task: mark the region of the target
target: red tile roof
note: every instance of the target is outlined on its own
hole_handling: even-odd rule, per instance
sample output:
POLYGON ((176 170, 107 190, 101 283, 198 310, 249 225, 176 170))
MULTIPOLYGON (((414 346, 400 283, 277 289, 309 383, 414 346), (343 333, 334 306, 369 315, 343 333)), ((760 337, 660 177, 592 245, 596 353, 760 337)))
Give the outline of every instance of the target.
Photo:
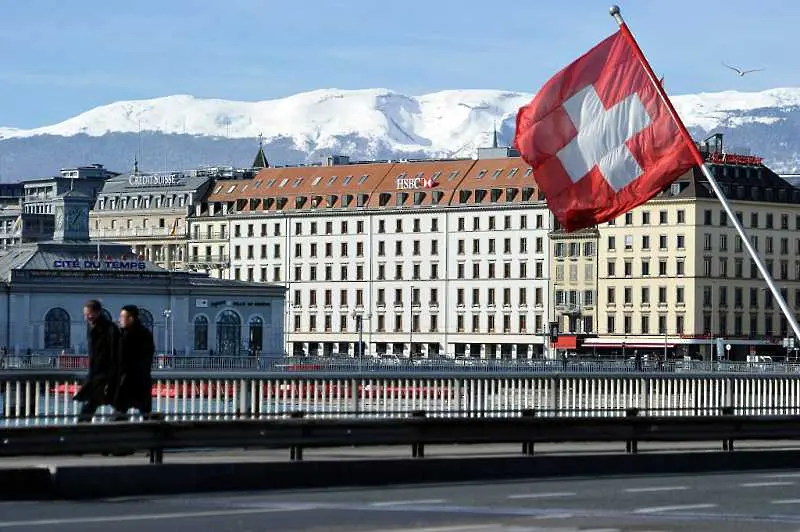
POLYGON ((439 160, 273 168, 264 169, 251 180, 217 180, 208 199, 209 203, 234 203, 236 212, 258 211, 371 208, 411 208, 420 206, 530 202, 543 199, 529 166, 519 158, 470 160, 439 160))

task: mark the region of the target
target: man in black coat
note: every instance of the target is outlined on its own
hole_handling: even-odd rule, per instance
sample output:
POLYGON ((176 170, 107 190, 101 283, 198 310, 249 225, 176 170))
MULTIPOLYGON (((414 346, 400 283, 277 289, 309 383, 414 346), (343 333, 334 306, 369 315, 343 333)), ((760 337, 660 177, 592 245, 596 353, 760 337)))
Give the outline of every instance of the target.
POLYGON ((121 310, 119 320, 121 328, 121 334, 119 344, 119 374, 113 402, 114 407, 118 414, 123 414, 132 408, 138 409, 142 415, 147 416, 152 412, 152 380, 151 371, 155 350, 154 340, 152 334, 141 322, 139 318, 139 309, 134 305, 126 305, 121 310))
POLYGON ((75 396, 74 400, 84 402, 79 418, 80 422, 89 422, 98 408, 103 405, 111 404, 117 379, 117 348, 119 341, 119 331, 116 325, 105 317, 102 305, 99 301, 94 299, 86 302, 83 308, 84 315, 89 327, 88 340, 89 372, 80 389, 75 396))

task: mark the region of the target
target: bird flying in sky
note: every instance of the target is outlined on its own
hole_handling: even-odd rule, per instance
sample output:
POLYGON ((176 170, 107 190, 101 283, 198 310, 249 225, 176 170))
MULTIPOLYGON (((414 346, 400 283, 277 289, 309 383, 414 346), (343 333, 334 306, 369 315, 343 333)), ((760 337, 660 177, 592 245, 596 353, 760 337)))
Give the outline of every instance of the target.
POLYGON ((729 65, 723 62, 722 65, 734 71, 741 77, 749 73, 756 72, 764 70, 763 68, 753 69, 743 70, 729 65))

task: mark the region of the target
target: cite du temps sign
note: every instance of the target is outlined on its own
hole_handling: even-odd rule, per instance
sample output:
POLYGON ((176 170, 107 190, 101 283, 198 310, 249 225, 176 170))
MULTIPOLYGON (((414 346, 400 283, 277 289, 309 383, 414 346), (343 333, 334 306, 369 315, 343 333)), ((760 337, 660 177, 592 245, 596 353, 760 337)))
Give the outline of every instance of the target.
POLYGON ((136 187, 148 187, 152 186, 163 187, 176 186, 181 184, 184 176, 180 174, 171 173, 169 174, 131 175, 128 180, 129 185, 136 187))
POLYGON ((134 260, 104 259, 62 259, 53 261, 53 268, 60 270, 71 270, 78 269, 93 270, 104 269, 118 271, 142 271, 146 269, 146 263, 142 261, 134 260))
POLYGON ((398 177, 396 180, 396 189, 401 190, 430 189, 434 187, 436 182, 431 178, 416 177, 414 178, 406 178, 398 177))

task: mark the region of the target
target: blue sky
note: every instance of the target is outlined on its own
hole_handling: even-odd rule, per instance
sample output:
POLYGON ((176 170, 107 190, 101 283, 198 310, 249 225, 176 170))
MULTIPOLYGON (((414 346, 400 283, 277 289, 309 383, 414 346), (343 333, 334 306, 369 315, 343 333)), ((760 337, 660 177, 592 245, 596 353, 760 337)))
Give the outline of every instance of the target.
MULTIPOLYGON (((505 0, 501 2, 466 0, 401 0, 396 2, 373 0, 138 0, 131 2, 111 0, 8 0, 0 4, 0 126, 31 127, 55 123, 96 106, 116 101, 179 94, 242 100, 263 100, 320 88, 386 87, 413 95, 444 89, 484 88, 536 91, 547 78, 616 29, 606 10, 610 2, 595 0, 505 0)), ((731 89, 752 90, 800 85, 794 42, 800 3, 788 0, 699 2, 686 0, 630 0, 619 2, 626 18, 657 72, 666 76, 666 88, 673 94, 731 89), (747 68, 766 67, 765 71, 740 78, 720 65, 721 60, 747 68)))

